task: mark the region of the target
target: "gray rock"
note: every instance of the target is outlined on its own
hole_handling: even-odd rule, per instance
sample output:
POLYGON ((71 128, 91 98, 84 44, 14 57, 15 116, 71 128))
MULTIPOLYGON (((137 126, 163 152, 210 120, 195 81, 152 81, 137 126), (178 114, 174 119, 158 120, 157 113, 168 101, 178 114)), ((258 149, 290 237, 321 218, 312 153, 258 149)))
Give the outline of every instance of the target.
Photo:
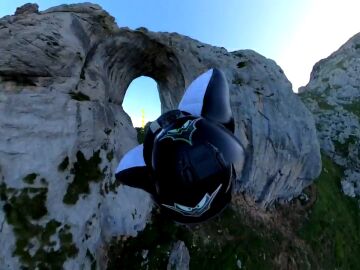
POLYGON ((354 36, 336 51, 327 58, 320 61, 314 66, 309 83, 304 87, 302 87, 300 96, 314 115, 318 132, 318 136, 322 150, 338 164, 345 169, 344 176, 341 183, 343 192, 352 197, 360 195, 360 178, 358 173, 360 170, 360 79, 359 75, 360 65, 360 33, 354 36))
MULTIPOLYGON (((136 132, 132 126, 130 118, 124 113, 122 107, 107 100, 94 101, 77 91, 83 67, 92 47, 102 39, 106 33, 102 27, 108 28, 107 21, 102 24, 98 22, 99 16, 108 16, 104 11, 94 8, 94 17, 89 10, 81 18, 70 12, 56 12, 7 17, 0 21, 0 136, 0 165, 2 169, 0 184, 6 184, 8 199, 17 197, 8 190, 15 189, 21 191, 31 188, 47 188, 45 206, 48 212, 41 219, 28 221, 45 228, 51 220, 56 220, 63 227, 68 225, 77 252, 64 263, 64 269, 80 269, 88 250, 94 254, 100 254, 102 243, 113 233, 134 235, 145 226, 147 218, 152 208, 149 195, 139 190, 133 189, 127 191, 121 187, 115 189, 118 195, 114 200, 114 194, 106 188, 112 184, 118 160, 124 153, 137 144, 136 132), (90 181, 84 191, 80 192, 70 188, 76 177, 75 166, 79 161, 79 151, 87 161, 97 156, 102 160, 96 165, 103 176, 102 181, 90 181), (34 173, 38 175, 33 184, 22 181, 26 176, 34 173), (71 203, 64 203, 65 196, 73 191, 77 192, 76 196, 70 199, 71 203), (59 171, 58 167, 67 157, 69 166, 59 171), (110 224, 103 221, 113 219, 115 223, 110 224), (130 218, 134 212, 138 213, 134 219, 130 218), (115 209, 116 204, 122 206, 115 209)), ((14 233, 12 224, 5 222, 2 227, 0 244, 8 248, 0 250, 1 266, 7 269, 20 269, 22 265, 20 257, 12 257, 16 242, 21 236, 14 233)), ((1 217, 3 217, 3 207, 8 200, 1 199, 1 217)), ((23 265, 35 270, 37 261, 30 265, 23 265)), ((28 246, 25 251, 35 252, 28 246)), ((50 237, 58 236, 59 230, 50 237)), ((41 235, 33 235, 39 240, 41 235)), ((30 210, 22 209, 23 214, 30 210)), ((60 245, 59 250, 66 251, 60 245)), ((99 92, 106 91, 99 87, 99 92)), ((94 82, 93 87, 98 87, 94 82)))
POLYGON ((239 268, 237 269, 242 269, 242 264, 240 259, 237 259, 236 264, 236 266, 239 268))
POLYGON ((24 15, 34 13, 38 13, 38 8, 40 7, 36 4, 34 4, 28 3, 16 9, 15 15, 24 15))
POLYGON ((356 169, 351 168, 344 171, 344 176, 342 182, 341 180, 342 188, 345 194, 352 197, 359 196, 360 192, 360 171, 354 170, 356 169))
POLYGON ((190 257, 189 252, 184 242, 183 241, 179 241, 174 244, 174 245, 170 253, 169 261, 167 266, 167 270, 187 270, 189 269, 190 257))
POLYGON ((354 185, 350 182, 344 180, 342 181, 341 182, 342 190, 344 193, 345 194, 351 197, 355 197, 355 192, 354 185))
MULTIPOLYGON (((157 80, 162 112, 176 108, 186 87, 201 73, 212 67, 220 68, 225 72, 230 87, 231 103, 236 123, 236 135, 244 146, 247 157, 244 171, 237 179, 235 192, 245 192, 265 207, 277 200, 288 200, 300 194, 303 188, 310 185, 321 169, 320 151, 313 118, 309 111, 292 91, 290 83, 275 62, 249 50, 227 52, 224 48, 214 47, 175 33, 157 33, 141 28, 133 31, 126 28, 118 28, 111 16, 97 5, 88 4, 58 6, 39 13, 26 13, 16 16, 6 16, 0 20, 0 163, 2 170, 0 187, 5 195, 1 199, 0 217, 5 217, 2 227, 0 242, 7 249, 0 249, 0 260, 6 269, 37 268, 38 261, 24 264, 21 258, 13 255, 17 240, 23 237, 14 233, 13 227, 22 224, 10 224, 2 208, 21 193, 30 198, 29 189, 42 195, 40 209, 45 209, 37 219, 23 212, 32 224, 45 228, 49 224, 58 225, 50 239, 58 239, 60 233, 72 235, 72 251, 63 264, 64 269, 88 268, 87 254, 94 254, 98 265, 104 265, 103 248, 113 235, 134 235, 145 226, 152 207, 150 196, 141 190, 114 186, 114 172, 118 162, 125 153, 137 144, 136 132, 129 117, 121 106, 127 89, 132 80, 144 74, 157 80), (89 166, 92 175, 83 180, 81 169, 89 166)), ((59 244, 59 252, 68 252, 59 244)), ((40 233, 32 238, 42 239, 40 233)), ((21 211, 32 212, 20 206, 21 211)))

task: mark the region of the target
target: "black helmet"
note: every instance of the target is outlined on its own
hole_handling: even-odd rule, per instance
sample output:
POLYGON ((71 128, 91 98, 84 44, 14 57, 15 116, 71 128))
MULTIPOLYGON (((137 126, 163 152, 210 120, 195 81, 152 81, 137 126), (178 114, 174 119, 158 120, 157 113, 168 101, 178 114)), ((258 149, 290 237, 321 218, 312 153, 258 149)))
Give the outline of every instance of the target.
POLYGON ((155 138, 152 155, 152 167, 156 190, 154 198, 163 212, 178 222, 185 223, 201 222, 217 214, 230 202, 233 182, 236 176, 235 167, 242 163, 243 153, 240 143, 227 129, 204 118, 200 118, 189 115, 177 119, 160 132, 155 138))
POLYGON ((169 111, 150 124, 146 133, 144 144, 136 147, 127 153, 121 161, 116 172, 116 178, 121 182, 134 187, 140 188, 152 194, 155 201, 159 206, 162 212, 174 220, 181 223, 193 223, 200 222, 212 217, 221 211, 231 200, 232 187, 236 178, 240 178, 244 162, 244 151, 239 141, 234 135, 234 122, 230 106, 229 91, 225 76, 220 70, 211 69, 194 80, 185 93, 178 110, 169 111))

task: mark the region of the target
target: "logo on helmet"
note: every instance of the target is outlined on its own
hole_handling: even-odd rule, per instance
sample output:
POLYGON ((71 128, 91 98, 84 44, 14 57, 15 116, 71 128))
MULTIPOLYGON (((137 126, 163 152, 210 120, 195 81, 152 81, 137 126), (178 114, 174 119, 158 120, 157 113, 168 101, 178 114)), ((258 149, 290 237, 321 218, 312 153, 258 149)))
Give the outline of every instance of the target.
POLYGON ((185 216, 188 216, 199 217, 205 212, 210 209, 211 204, 217 194, 222 186, 222 184, 220 184, 218 188, 210 195, 206 193, 199 203, 194 207, 190 207, 175 203, 174 202, 174 206, 163 204, 162 205, 185 216))
POLYGON ((195 127, 196 122, 200 120, 201 119, 195 119, 193 120, 189 120, 184 123, 180 128, 168 130, 166 133, 166 134, 161 140, 168 138, 169 138, 175 141, 180 140, 180 141, 184 141, 189 144, 192 145, 192 136, 196 129, 196 125, 195 127))

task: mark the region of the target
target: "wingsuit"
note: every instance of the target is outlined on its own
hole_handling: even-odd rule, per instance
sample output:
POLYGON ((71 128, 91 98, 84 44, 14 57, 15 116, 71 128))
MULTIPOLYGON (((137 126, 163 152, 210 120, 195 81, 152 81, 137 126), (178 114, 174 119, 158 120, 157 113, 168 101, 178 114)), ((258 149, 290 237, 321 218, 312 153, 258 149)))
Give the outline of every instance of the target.
POLYGON ((135 147, 125 154, 118 165, 115 175, 117 180, 126 185, 144 190, 152 195, 153 199, 163 214, 180 223, 195 223, 204 221, 221 212, 230 203, 235 179, 240 177, 243 168, 245 156, 242 145, 234 135, 235 125, 230 105, 229 88, 224 74, 221 70, 214 68, 202 74, 194 80, 186 90, 177 110, 168 111, 150 124, 145 135, 144 143, 135 147))

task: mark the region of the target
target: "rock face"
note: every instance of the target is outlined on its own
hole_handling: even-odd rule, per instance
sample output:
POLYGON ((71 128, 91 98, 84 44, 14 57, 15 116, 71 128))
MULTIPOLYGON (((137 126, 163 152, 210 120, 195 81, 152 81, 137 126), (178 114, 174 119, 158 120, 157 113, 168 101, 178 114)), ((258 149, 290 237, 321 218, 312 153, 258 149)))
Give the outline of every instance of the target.
POLYGON ((169 261, 167 266, 167 270, 187 270, 189 269, 190 257, 189 252, 184 242, 183 241, 179 241, 174 244, 172 251, 170 253, 169 261))
POLYGON ((327 58, 320 61, 315 65, 311 74, 310 82, 305 87, 301 88, 301 97, 313 113, 316 121, 318 135, 322 150, 338 164, 345 168, 344 177, 342 181, 342 188, 344 193, 352 197, 360 196, 360 86, 360 33, 353 37, 334 53, 327 58))
POLYGON ((137 144, 136 133, 130 119, 121 106, 127 88, 134 78, 145 75, 157 81, 163 112, 176 108, 186 87, 201 73, 212 67, 220 68, 225 72, 230 86, 231 103, 236 123, 236 134, 245 148, 247 158, 243 174, 237 179, 236 191, 245 193, 264 206, 278 200, 288 200, 297 195, 319 174, 321 167, 320 153, 312 115, 291 89, 291 85, 275 62, 249 50, 228 52, 223 48, 214 47, 175 33, 155 33, 142 28, 135 30, 117 27, 112 17, 97 5, 81 4, 59 6, 39 13, 33 8, 24 8, 15 16, 6 16, 0 20, 0 231, 0 245, 8 247, 0 250, 0 264, 3 269, 40 268, 88 269, 104 262, 103 244, 116 235, 133 235, 144 228, 152 207, 150 196, 142 191, 121 186, 115 188, 113 173, 121 156, 137 144))
POLYGON ((27 4, 26 4, 16 9, 15 15, 19 15, 24 14, 24 15, 34 13, 38 13, 38 8, 39 8, 37 4, 33 4, 29 3, 27 4))

